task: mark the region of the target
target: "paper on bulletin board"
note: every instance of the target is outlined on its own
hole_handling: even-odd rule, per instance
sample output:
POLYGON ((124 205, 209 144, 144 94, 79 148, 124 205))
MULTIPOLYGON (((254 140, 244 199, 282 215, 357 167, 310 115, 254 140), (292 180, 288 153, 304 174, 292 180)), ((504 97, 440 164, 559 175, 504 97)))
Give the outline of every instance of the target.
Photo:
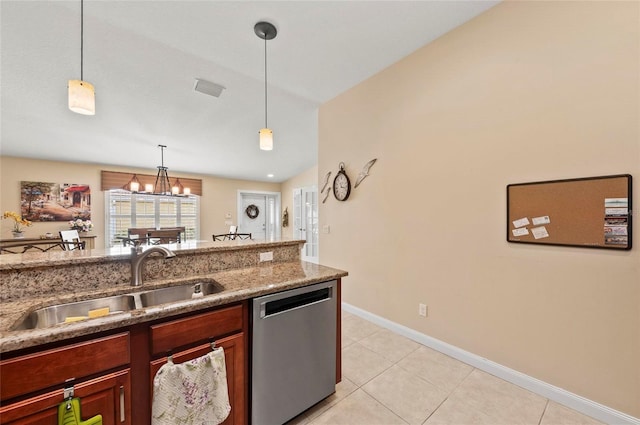
POLYGON ((512 232, 514 237, 523 236, 528 235, 529 233, 528 229, 525 227, 523 228, 513 229, 512 232))
POLYGON ((604 203, 605 210, 604 231, 604 245, 620 245, 627 246, 629 238, 628 231, 628 198, 605 198, 604 203))
POLYGON ((538 226, 546 224, 548 224, 551 222, 549 216, 539 216, 541 217, 536 217, 532 218, 532 222, 534 226, 538 226))
POLYGON ((525 218, 522 218, 515 220, 512 222, 515 228, 519 228, 530 224, 530 223, 527 217, 523 217, 525 218))
POLYGON ((539 239, 549 237, 549 235, 545 226, 539 226, 541 227, 536 227, 531 229, 531 232, 536 240, 539 239))

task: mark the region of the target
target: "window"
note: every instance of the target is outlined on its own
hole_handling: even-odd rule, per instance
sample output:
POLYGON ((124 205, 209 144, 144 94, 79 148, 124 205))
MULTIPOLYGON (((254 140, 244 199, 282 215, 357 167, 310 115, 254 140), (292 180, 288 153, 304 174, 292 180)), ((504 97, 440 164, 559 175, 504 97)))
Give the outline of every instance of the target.
POLYGON ((132 193, 124 190, 105 191, 106 218, 106 238, 108 247, 122 245, 116 237, 127 237, 129 228, 137 227, 144 228, 185 227, 185 240, 198 240, 199 232, 199 197, 194 195, 186 197, 158 196, 132 193))

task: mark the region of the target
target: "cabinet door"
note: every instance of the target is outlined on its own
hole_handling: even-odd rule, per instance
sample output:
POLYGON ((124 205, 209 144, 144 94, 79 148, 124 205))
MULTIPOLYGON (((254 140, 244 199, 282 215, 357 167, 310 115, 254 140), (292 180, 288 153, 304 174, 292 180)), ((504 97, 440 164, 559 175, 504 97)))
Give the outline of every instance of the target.
MULTIPOLYGON (((228 417, 223 423, 223 425, 244 425, 247 421, 247 378, 245 355, 244 333, 240 333, 216 341, 216 346, 220 346, 224 348, 227 377, 227 382, 231 411, 228 417)), ((172 355, 174 363, 181 363, 201 356, 211 351, 211 344, 204 344, 172 355)), ((153 379, 158 371, 167 361, 166 357, 151 362, 150 367, 150 390, 153 400, 153 379)))
MULTIPOLYGON (((130 369, 112 373, 78 384, 74 386, 74 395, 80 399, 82 419, 85 420, 99 414, 102 415, 103 425, 131 425, 131 402, 130 369)), ((61 389, 0 407, 0 425, 58 425, 57 413, 59 405, 63 400, 63 390, 61 389)))

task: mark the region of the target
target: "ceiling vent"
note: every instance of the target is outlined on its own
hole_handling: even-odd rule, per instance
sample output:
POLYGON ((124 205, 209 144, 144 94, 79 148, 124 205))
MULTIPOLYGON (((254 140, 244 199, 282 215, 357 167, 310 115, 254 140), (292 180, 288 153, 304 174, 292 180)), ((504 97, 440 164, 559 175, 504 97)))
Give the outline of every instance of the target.
POLYGON ((201 93, 216 97, 219 97, 225 88, 224 86, 211 82, 201 79, 195 78, 194 90, 201 93))

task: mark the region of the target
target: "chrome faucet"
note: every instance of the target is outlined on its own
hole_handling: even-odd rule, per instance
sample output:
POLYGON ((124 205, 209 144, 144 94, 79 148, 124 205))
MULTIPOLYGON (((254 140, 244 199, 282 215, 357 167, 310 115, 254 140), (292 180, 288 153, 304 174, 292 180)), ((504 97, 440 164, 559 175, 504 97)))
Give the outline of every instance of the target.
POLYGON ((153 246, 143 251, 141 246, 136 246, 131 248, 131 286, 141 286, 143 282, 142 273, 143 266, 143 261, 150 255, 157 252, 163 255, 165 259, 173 258, 176 254, 165 247, 161 246, 153 246))

